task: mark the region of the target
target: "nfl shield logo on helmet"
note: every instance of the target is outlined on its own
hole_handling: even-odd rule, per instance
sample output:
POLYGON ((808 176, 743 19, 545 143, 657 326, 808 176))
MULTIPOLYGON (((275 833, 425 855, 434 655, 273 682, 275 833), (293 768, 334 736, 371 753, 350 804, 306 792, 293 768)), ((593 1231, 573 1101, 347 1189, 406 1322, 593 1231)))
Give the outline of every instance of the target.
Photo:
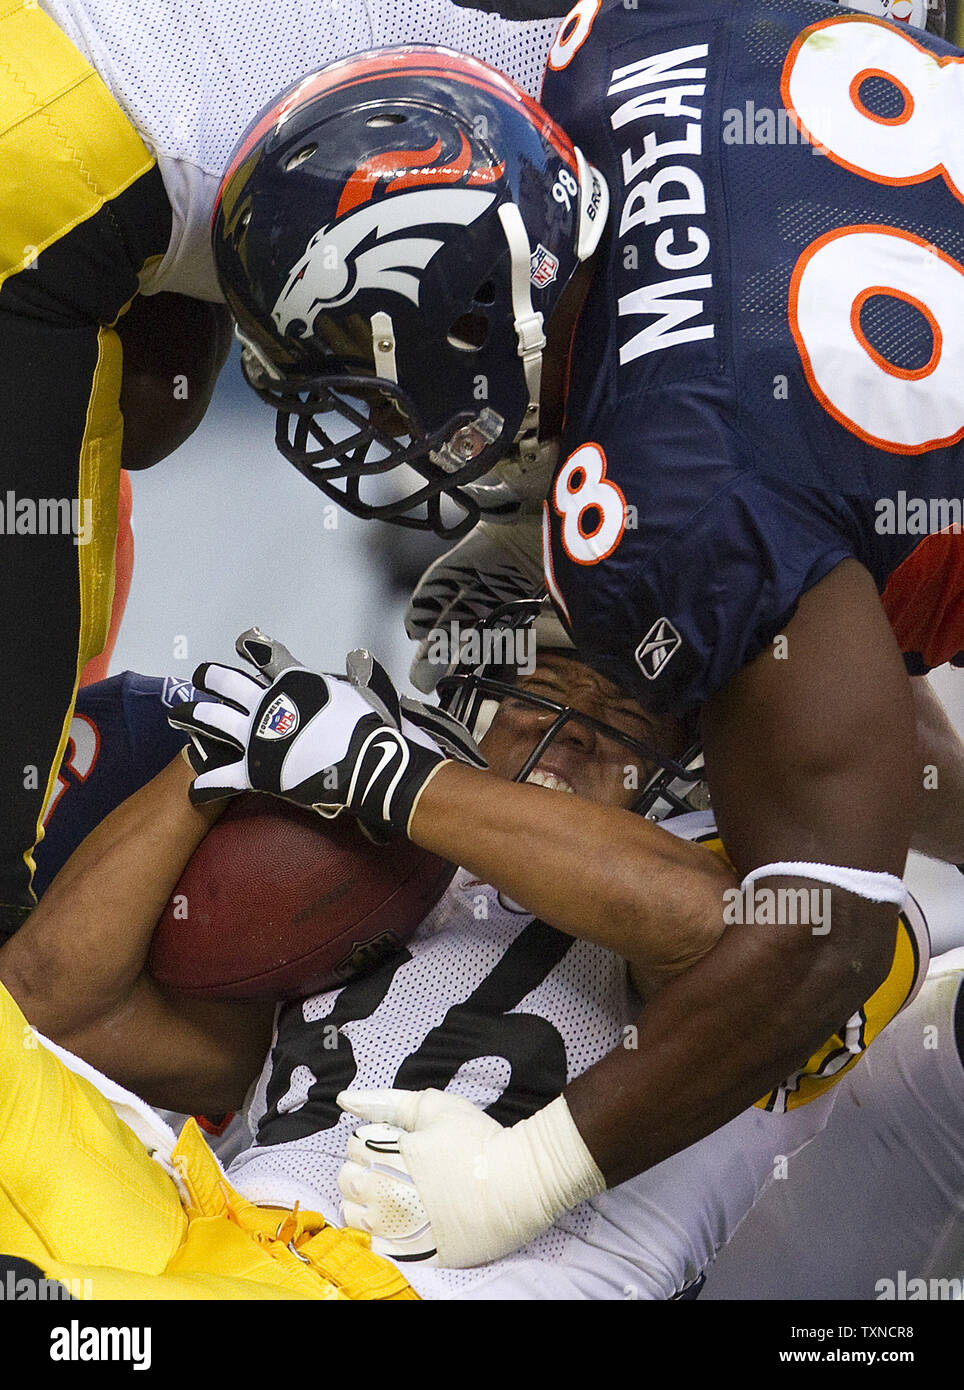
POLYGON ((661 616, 652 626, 640 643, 635 652, 635 658, 643 674, 647 679, 654 680, 660 675, 665 665, 680 647, 682 640, 679 633, 667 618, 661 616))
POLYGON ((533 285, 539 288, 544 288, 555 280, 559 266, 559 260, 540 242, 530 256, 530 279, 533 285))
POLYGON ((299 713, 293 702, 283 695, 279 695, 269 706, 262 717, 257 730, 257 736, 267 740, 275 740, 285 738, 295 731, 299 723, 299 713))

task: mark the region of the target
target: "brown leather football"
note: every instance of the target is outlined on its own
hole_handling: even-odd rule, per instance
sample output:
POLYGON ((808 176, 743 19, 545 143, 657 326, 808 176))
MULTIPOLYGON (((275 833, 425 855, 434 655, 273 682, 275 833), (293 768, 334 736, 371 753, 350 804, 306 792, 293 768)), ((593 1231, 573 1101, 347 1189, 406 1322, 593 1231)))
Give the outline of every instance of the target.
POLYGON ((280 799, 249 793, 233 799, 190 859, 155 930, 149 961, 150 972, 161 983, 193 995, 250 1000, 277 1000, 300 997, 338 986, 400 948, 444 892, 454 872, 454 866, 401 838, 379 847, 366 838, 350 815, 328 820, 280 799))

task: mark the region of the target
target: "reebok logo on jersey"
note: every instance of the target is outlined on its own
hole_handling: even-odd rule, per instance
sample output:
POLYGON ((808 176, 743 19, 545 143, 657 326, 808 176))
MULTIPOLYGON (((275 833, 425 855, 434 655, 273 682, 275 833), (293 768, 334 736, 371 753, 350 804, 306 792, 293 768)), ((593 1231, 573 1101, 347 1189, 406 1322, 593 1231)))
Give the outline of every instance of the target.
POLYGON ((182 678, 172 677, 165 677, 161 693, 161 702, 164 706, 172 709, 179 704, 196 700, 200 697, 191 682, 182 678))
POLYGON ((635 652, 635 659, 646 679, 654 680, 659 676, 667 663, 683 643, 680 635, 671 622, 665 617, 661 617, 653 625, 641 641, 635 652))
POLYGON ((267 708, 258 726, 257 736, 268 741, 285 738, 294 733, 300 722, 299 711, 292 701, 283 694, 276 697, 267 708))

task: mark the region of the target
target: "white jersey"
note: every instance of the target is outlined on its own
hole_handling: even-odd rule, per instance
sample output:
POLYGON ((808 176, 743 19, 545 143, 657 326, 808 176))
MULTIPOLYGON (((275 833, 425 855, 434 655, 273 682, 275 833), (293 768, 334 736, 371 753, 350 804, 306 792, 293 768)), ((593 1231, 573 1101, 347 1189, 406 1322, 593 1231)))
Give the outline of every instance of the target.
MULTIPOLYGON (((339 1111, 333 1098, 341 1089, 438 1088, 463 1096, 508 1124, 552 1101, 570 1081, 619 1045, 634 1046, 634 1023, 640 1009, 621 959, 600 947, 570 938, 527 915, 461 869, 446 894, 401 954, 342 989, 281 1008, 271 1050, 246 1113, 254 1143, 228 1167, 229 1181, 250 1201, 268 1205, 302 1205, 340 1223, 338 1172, 345 1159, 347 1139, 359 1121, 339 1111)), ((477 1270, 452 1271, 405 1262, 402 1272, 425 1298, 671 1298, 705 1270, 788 1158, 823 1128, 834 1100, 833 1088, 784 1113, 755 1107, 704 1140, 634 1179, 574 1209, 545 1233, 511 1256, 477 1270)), ((708 814, 668 822, 666 828, 703 840, 714 833, 708 814)))
MULTIPOLYGON (((144 275, 143 292, 171 291, 211 301, 221 300, 210 244, 210 227, 217 190, 234 146, 251 120, 275 96, 305 74, 333 60, 374 47, 410 42, 444 45, 491 63, 532 95, 538 95, 546 58, 568 0, 559 0, 556 18, 516 21, 444 0, 162 0, 39 0, 42 7, 97 71, 156 159, 174 212, 171 244, 162 262, 144 275)), ((554 8, 549 0, 534 6, 542 12, 554 8)))
POLYGON ((703 1298, 723 1300, 933 1300, 964 1296, 964 947, 935 958, 918 997, 885 1031, 858 1066, 840 1082, 835 1108, 826 1132, 788 1165, 785 1181, 775 1182, 708 1275, 703 1298))

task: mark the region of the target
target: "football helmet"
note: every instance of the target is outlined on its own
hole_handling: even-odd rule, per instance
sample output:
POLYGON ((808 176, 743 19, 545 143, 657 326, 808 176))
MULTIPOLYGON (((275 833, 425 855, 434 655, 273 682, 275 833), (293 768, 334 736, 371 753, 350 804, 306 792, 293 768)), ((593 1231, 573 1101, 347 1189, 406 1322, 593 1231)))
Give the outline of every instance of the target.
POLYGON ((519 650, 513 638, 520 630, 528 630, 534 639, 536 657, 547 650, 564 651, 579 656, 548 597, 516 600, 497 607, 477 628, 479 643, 464 643, 471 659, 454 663, 449 673, 439 679, 437 687, 441 708, 464 724, 477 743, 485 734, 503 698, 523 702, 546 715, 545 728, 512 780, 524 782, 566 724, 577 721, 600 736, 623 745, 632 753, 638 766, 652 768, 651 774, 629 809, 656 822, 678 814, 708 809, 709 801, 702 755, 693 720, 684 725, 687 748, 678 760, 605 722, 551 698, 519 687, 513 657, 519 650))
POLYGON ((546 329, 575 270, 596 248, 608 210, 606 183, 542 108, 493 67, 442 47, 407 46, 381 49, 330 64, 292 86, 259 115, 238 144, 220 188, 211 231, 219 277, 243 345, 242 366, 248 381, 277 411, 277 447, 295 466, 348 511, 454 537, 466 533, 479 514, 467 486, 512 452, 537 455, 541 367, 546 329), (383 497, 384 476, 404 464, 413 470, 405 497, 383 497), (442 516, 443 493, 455 504, 442 516))

